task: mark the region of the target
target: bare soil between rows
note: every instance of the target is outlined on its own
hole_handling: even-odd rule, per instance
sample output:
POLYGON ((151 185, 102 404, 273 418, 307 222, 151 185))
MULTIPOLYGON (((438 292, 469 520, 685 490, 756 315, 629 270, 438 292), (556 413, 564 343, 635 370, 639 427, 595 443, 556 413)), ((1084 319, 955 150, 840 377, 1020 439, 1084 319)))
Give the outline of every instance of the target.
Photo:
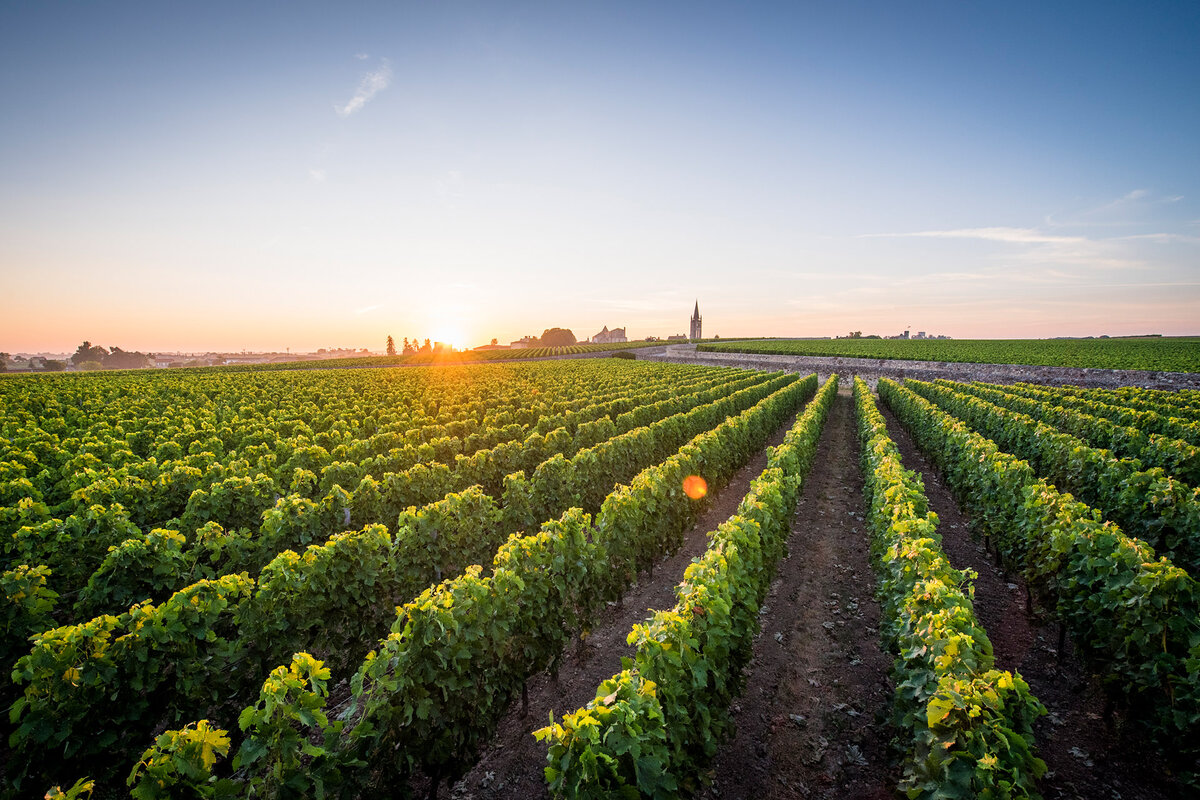
POLYGON ((715 758, 712 785, 700 795, 704 798, 760 798, 764 800, 799 798, 895 798, 899 774, 889 744, 893 734, 888 724, 892 693, 889 672, 892 658, 880 649, 878 630, 880 610, 874 598, 875 578, 869 563, 863 487, 853 406, 849 391, 843 388, 833 403, 792 524, 788 557, 783 560, 759 618, 762 626, 747 673, 747 688, 733 710, 738 733, 715 758))
MULTIPOLYGON (((735 513, 751 482, 766 468, 767 455, 765 446, 719 490, 713 492, 707 509, 688 532, 680 549, 660 559, 653 569, 653 577, 643 571, 618 604, 610 604, 597 618, 586 641, 564 653, 556 681, 547 672, 532 677, 527 681, 528 712, 522 716, 519 702, 514 704, 499 725, 495 736, 475 767, 453 787, 453 798, 486 800, 490 798, 549 798, 544 776, 547 747, 535 739, 531 732, 547 725, 552 714, 558 718, 592 701, 599 684, 621 670, 621 658, 634 655, 634 648, 625 642, 634 624, 643 621, 656 610, 671 608, 676 601, 674 590, 689 563, 703 554, 708 545, 708 533, 735 513)), ((777 445, 795 422, 794 415, 769 439, 768 446, 777 445)))
MULTIPOLYGON (((724 746, 710 772, 712 783, 702 796, 728 798, 893 797, 896 778, 888 755, 889 658, 878 650, 878 608, 873 599, 874 580, 868 564, 858 449, 849 394, 844 392, 836 398, 794 521, 788 556, 781 563, 761 613, 762 630, 746 670, 747 686, 733 710, 738 735, 724 746)), ((675 603, 674 589, 688 564, 707 548, 707 533, 733 514, 752 481, 766 466, 765 448, 736 474, 689 533, 682 549, 658 562, 652 578, 644 573, 618 606, 609 607, 594 627, 584 647, 566 654, 557 682, 544 674, 529 679, 529 714, 512 708, 475 768, 454 786, 452 797, 464 799, 549 797, 544 780, 546 747, 534 739, 532 731, 592 700, 599 683, 621 670, 621 657, 633 655, 626 638, 634 624, 675 603)), ((788 420, 769 442, 777 445, 795 420, 788 420)))
POLYGON ((962 511, 937 468, 925 457, 893 414, 880 403, 890 433, 900 449, 905 467, 921 473, 931 509, 938 515, 943 548, 955 568, 975 570, 973 607, 993 646, 997 668, 1019 673, 1049 712, 1035 724, 1037 754, 1046 762, 1048 770, 1040 787, 1045 800, 1122 800, 1196 797, 1195 793, 1172 779, 1155 753, 1155 747, 1131 724, 1122 724, 1120 717, 1106 714, 1104 691, 1075 656, 1068 637, 1059 653, 1060 629, 1049 613, 1035 606, 1031 614, 1027 608, 1026 585, 1019 574, 1007 574, 981 542, 972 537, 970 517, 962 511))
MULTIPOLYGON (((896 798, 900 774, 891 725, 891 656, 880 649, 874 572, 870 568, 858 444, 851 394, 844 388, 834 401, 793 521, 788 547, 760 613, 761 630, 745 672, 746 689, 731 709, 737 732, 719 751, 699 797, 703 800, 832 800, 836 798, 896 798)), ((1106 713, 1103 692, 1067 646, 1058 653, 1059 627, 1042 611, 1027 612, 1025 586, 1018 575, 1007 575, 970 533, 971 523, 938 473, 887 409, 880 406, 907 467, 921 473, 931 508, 938 514, 944 549, 956 568, 974 570, 974 605, 994 647, 998 667, 1019 672, 1050 713, 1036 724, 1037 750, 1049 767, 1040 787, 1046 800, 1155 800, 1195 796, 1171 778, 1139 731, 1106 713)), ((683 548, 657 562, 652 577, 644 572, 619 605, 604 610, 586 643, 565 654, 557 681, 543 673, 528 680, 529 712, 524 716, 516 703, 474 769, 455 785, 450 795, 461 800, 549 797, 543 775, 547 751, 531 732, 592 700, 598 684, 620 670, 622 657, 633 655, 626 639, 633 625, 675 602, 674 589, 686 567, 707 545, 707 534, 734 513, 751 480, 765 468, 765 448, 737 473, 687 535, 683 548)), ((770 441, 776 445, 795 420, 789 420, 770 441)))

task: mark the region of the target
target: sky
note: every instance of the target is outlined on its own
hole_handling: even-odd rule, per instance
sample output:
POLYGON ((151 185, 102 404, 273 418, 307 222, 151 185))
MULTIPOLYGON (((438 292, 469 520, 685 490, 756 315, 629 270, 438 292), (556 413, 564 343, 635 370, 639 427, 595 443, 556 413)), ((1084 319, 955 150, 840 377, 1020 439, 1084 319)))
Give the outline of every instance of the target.
POLYGON ((0 17, 0 350, 70 352, 82 341, 144 352, 382 347, 387 335, 474 345, 567 327, 582 339, 608 327, 626 327, 630 339, 683 333, 698 300, 707 336, 817 336, 921 330, 964 338, 1200 333, 1200 6, 1193 2, 792 2, 788 3, 464 2, 309 3, 37 2, 6 0, 0 17))

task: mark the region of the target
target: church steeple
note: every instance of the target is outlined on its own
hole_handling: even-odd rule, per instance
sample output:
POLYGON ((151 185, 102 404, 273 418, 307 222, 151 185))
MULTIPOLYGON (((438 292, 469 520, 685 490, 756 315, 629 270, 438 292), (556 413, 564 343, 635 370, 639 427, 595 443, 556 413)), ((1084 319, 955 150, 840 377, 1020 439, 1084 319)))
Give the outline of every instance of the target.
POLYGON ((690 328, 689 339, 698 339, 702 338, 701 332, 702 320, 698 307, 698 299, 697 299, 692 317, 690 321, 690 328))

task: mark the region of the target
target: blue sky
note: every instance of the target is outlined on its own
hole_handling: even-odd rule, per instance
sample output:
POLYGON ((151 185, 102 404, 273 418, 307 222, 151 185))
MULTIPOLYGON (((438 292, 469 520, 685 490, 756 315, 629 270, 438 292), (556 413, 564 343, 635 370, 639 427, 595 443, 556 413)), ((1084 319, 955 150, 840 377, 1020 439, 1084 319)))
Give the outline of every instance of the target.
POLYGON ((698 297, 708 335, 834 335, 851 329, 891 334, 909 326, 958 338, 1200 332, 1200 4, 799 2, 794 4, 466 3, 231 4, 10 2, 0 10, 0 216, 0 350, 70 350, 83 339, 142 350, 380 348, 384 336, 433 336, 474 344, 565 326, 581 336, 622 325, 635 337, 681 333, 698 297))

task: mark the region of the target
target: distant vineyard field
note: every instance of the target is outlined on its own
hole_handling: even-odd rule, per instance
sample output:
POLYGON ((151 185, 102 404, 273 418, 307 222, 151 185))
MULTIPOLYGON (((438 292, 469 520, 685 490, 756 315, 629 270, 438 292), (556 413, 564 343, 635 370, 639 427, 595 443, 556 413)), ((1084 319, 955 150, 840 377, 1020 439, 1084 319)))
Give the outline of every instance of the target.
POLYGON ((842 357, 1063 367, 1185 372, 1200 372, 1200 337, 1145 337, 1100 339, 925 340, 861 339, 744 341, 700 344, 697 349, 704 351, 827 357, 842 357))
POLYGON ((583 343, 565 346, 488 350, 473 350, 409 355, 375 356, 284 362, 260 365, 235 365, 215 368, 233 371, 283 370, 406 366, 445 365, 525 359, 607 352, 647 347, 662 346, 663 342, 632 341, 623 343, 603 344, 583 343))

